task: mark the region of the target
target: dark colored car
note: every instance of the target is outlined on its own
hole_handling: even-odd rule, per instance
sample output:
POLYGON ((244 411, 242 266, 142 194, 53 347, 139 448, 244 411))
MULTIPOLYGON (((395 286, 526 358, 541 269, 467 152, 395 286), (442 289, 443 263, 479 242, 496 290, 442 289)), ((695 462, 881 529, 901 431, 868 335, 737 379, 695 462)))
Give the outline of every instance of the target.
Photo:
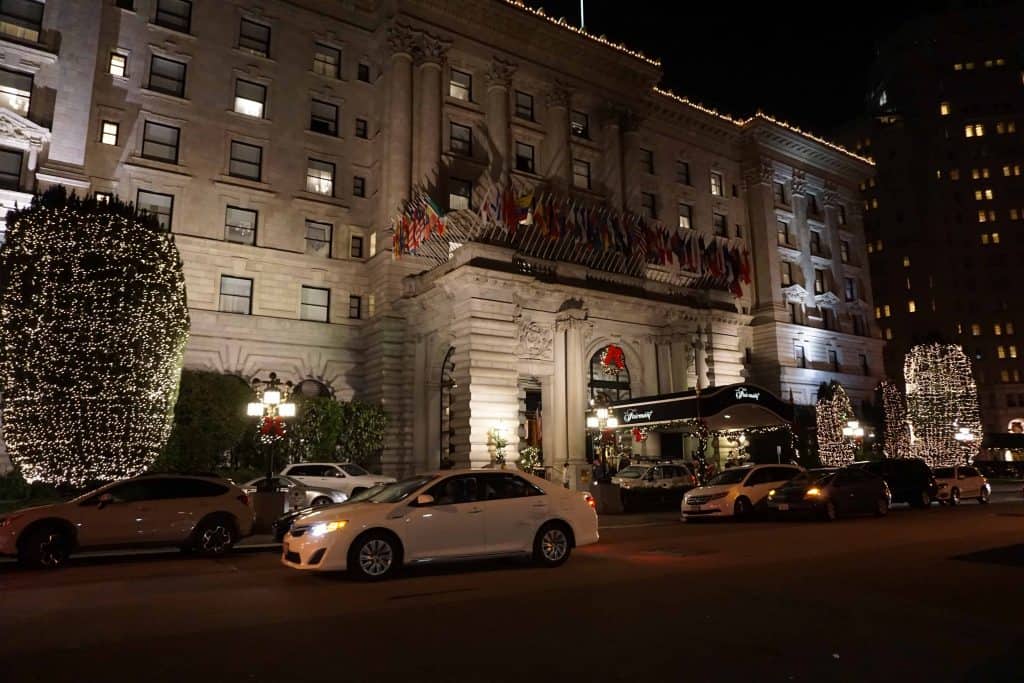
POLYGON ((903 502, 915 507, 928 508, 938 492, 938 486, 931 470, 923 460, 916 458, 890 458, 877 461, 866 461, 853 463, 852 467, 858 467, 885 480, 891 492, 893 502, 903 502))
MULTIPOLYGON (((272 530, 274 538, 276 542, 282 542, 294 522, 298 517, 311 512, 323 510, 325 506, 311 506, 294 509, 286 513, 274 521, 272 525, 272 530)), ((386 486, 388 484, 379 484, 368 489, 361 491, 342 503, 336 505, 345 505, 358 502, 371 496, 386 486)))
POLYGON ((890 502, 890 493, 886 482, 881 478, 857 466, 838 469, 829 468, 813 470, 800 474, 785 484, 770 492, 767 501, 768 509, 778 514, 813 514, 831 522, 840 516, 863 513, 883 516, 887 514, 890 502))

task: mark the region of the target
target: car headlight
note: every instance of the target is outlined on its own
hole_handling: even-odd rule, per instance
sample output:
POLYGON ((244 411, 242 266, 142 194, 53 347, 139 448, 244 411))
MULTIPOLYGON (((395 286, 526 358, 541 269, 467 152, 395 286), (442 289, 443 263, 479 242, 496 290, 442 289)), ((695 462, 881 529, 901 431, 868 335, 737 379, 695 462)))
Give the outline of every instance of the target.
POLYGON ((313 526, 310 531, 310 535, 317 537, 323 536, 329 533, 338 531, 344 529, 347 524, 347 520, 341 520, 324 523, 320 523, 313 526))
POLYGON ((805 497, 813 498, 822 497, 822 491, 817 487, 810 487, 805 493, 805 497))
POLYGON ((774 497, 776 495, 776 491, 777 490, 773 489, 769 491, 768 496, 770 498, 774 497))
POLYGON ((728 494, 728 492, 720 492, 722 493, 717 493, 710 496, 709 496, 708 500, 717 500, 726 497, 728 494))

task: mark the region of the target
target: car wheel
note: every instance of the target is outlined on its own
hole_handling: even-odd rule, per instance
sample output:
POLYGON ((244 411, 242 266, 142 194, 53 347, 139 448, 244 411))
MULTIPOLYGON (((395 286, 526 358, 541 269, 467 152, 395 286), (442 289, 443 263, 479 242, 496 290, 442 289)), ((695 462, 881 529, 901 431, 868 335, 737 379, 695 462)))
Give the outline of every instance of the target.
POLYGON ((887 497, 883 496, 878 499, 875 515, 879 517, 882 517, 887 515, 889 511, 889 502, 887 497))
POLYGON ((950 506, 955 506, 959 505, 960 501, 960 490, 957 488, 953 488, 950 493, 949 502, 950 506))
POLYGON ((330 497, 326 496, 317 496, 311 503, 312 507, 317 507, 330 504, 334 501, 330 497))
POLYGON ((354 577, 362 580, 375 581, 387 578, 395 572, 401 561, 401 550, 396 538, 389 534, 382 532, 370 532, 358 538, 350 547, 349 554, 348 569, 354 577))
POLYGON ((567 527, 561 523, 554 522, 546 524, 539 530, 535 538, 533 552, 534 561, 544 567, 556 567, 564 563, 569 557, 571 553, 571 535, 567 527))
POLYGON ((990 500, 990 491, 986 488, 981 489, 981 494, 978 498, 978 502, 982 504, 988 504, 990 500))
POLYGON ((224 517, 217 517, 205 520, 198 526, 193 535, 191 546, 196 552, 208 556, 217 556, 222 555, 230 551, 236 539, 234 524, 228 519, 224 517))
POLYGON ((734 502, 734 516, 738 519, 745 519, 752 513, 752 505, 747 497, 741 496, 734 502))
POLYGON ((69 534, 56 527, 45 527, 33 531, 20 546, 18 556, 19 562, 27 567, 45 569, 55 569, 64 565, 69 557, 72 542, 69 534))
POLYGON ((915 504, 915 506, 921 508, 926 508, 930 507, 931 503, 931 497, 927 490, 921 490, 919 500, 915 504))
POLYGON ((825 504, 822 511, 822 518, 826 521, 835 521, 838 517, 838 513, 835 505, 832 500, 826 500, 825 504))

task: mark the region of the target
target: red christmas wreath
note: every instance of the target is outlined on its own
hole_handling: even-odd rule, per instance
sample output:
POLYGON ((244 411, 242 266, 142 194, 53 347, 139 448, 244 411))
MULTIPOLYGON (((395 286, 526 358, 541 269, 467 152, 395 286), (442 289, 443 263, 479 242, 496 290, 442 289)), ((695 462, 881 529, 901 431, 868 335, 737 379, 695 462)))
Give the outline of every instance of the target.
POLYGON ((608 375, 612 376, 616 376, 625 369, 625 363, 623 350, 619 347, 615 345, 609 345, 603 352, 600 360, 603 372, 608 375))
POLYGON ((260 434, 265 437, 276 438, 284 437, 285 432, 285 424, 283 419, 279 416, 270 417, 268 416, 263 419, 260 428, 260 434))

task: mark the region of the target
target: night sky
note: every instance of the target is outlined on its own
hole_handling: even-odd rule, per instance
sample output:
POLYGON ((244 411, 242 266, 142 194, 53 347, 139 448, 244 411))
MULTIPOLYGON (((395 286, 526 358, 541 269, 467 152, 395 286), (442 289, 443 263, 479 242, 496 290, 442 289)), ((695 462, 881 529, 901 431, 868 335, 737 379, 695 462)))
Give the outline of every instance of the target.
MULTIPOLYGON (((586 0, 587 30, 661 59, 665 75, 663 84, 678 94, 742 118, 759 109, 817 133, 828 134, 863 111, 876 42, 904 21, 925 14, 946 3, 915 0, 863 0, 857 3, 791 2, 727 3, 618 2, 586 0)), ((529 5, 542 6, 549 15, 579 23, 579 0, 526 0, 529 5)), ((959 7, 979 4, 958 2, 959 7)))

